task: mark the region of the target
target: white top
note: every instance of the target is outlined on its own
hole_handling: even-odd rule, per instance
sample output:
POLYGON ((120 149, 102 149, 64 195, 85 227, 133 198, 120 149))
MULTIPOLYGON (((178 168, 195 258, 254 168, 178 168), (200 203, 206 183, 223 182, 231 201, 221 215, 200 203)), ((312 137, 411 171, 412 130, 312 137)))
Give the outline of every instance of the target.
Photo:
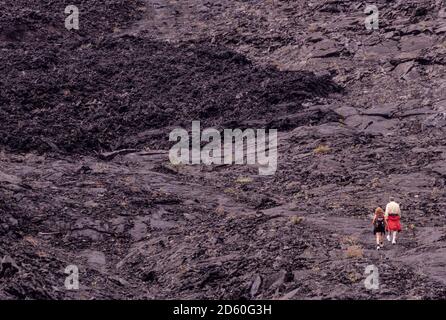
POLYGON ((401 218, 401 213, 399 204, 394 201, 390 201, 386 206, 385 215, 385 217, 388 217, 389 214, 396 214, 400 216, 401 218))

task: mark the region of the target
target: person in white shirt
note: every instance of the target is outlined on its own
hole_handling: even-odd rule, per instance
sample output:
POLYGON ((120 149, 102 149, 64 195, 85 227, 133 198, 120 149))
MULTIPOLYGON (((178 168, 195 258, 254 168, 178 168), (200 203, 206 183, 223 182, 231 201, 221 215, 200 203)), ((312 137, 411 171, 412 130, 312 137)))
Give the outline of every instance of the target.
POLYGON ((396 237, 397 233, 401 231, 401 225, 400 221, 401 215, 400 205, 397 203, 393 197, 390 197, 390 201, 386 206, 385 213, 385 217, 387 224, 387 231, 389 232, 387 236, 387 240, 392 242, 392 244, 396 244, 396 237))

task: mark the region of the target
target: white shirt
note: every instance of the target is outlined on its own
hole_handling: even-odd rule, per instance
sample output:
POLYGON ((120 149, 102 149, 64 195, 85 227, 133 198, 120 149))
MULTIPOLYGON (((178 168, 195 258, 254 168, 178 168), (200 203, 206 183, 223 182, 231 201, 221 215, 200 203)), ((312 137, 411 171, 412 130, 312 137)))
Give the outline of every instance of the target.
POLYGON ((391 201, 386 205, 385 216, 386 217, 388 217, 389 214, 396 214, 400 216, 401 218, 401 213, 399 204, 393 201, 391 201))

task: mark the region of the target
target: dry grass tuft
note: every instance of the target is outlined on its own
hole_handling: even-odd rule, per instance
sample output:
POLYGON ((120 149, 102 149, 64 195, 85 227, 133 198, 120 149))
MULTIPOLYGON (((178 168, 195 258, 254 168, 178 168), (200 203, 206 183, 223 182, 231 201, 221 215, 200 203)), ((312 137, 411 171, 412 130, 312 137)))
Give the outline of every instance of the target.
POLYGON ((362 278, 360 274, 356 272, 349 272, 347 275, 348 280, 353 283, 355 283, 361 280, 361 278, 362 278))
POLYGON ((218 205, 218 206, 215 210, 216 213, 220 215, 222 215, 226 212, 225 211, 222 205, 218 205))
POLYGON ((312 153, 317 154, 321 154, 330 152, 330 150, 331 150, 329 146, 325 145, 320 145, 312 151, 314 152, 312 153))
POLYGON ((253 182, 253 179, 249 177, 241 177, 237 178, 236 182, 240 184, 248 184, 253 182))
POLYGON ((361 246, 357 245, 352 245, 347 248, 346 254, 348 258, 362 258, 363 256, 363 249, 361 246))
POLYGON ((342 238, 341 239, 341 243, 349 246, 353 246, 357 245, 358 241, 358 239, 356 237, 352 236, 346 236, 342 238))
POLYGON ((302 221, 303 223, 304 218, 299 216, 295 216, 297 215, 293 216, 290 218, 290 222, 295 225, 300 224, 302 221))
POLYGON ((237 194, 238 191, 234 188, 227 188, 222 191, 226 194, 234 195, 237 194))

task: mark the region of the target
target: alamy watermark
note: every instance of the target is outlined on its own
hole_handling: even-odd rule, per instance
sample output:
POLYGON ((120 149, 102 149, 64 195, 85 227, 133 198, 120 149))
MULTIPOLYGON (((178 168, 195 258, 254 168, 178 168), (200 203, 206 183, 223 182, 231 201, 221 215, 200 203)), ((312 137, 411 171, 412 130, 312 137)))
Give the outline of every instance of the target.
POLYGON ((79 30, 79 10, 76 6, 72 5, 70 5, 65 8, 65 14, 66 14, 70 15, 65 19, 65 28, 68 30, 79 30))
POLYGON ((169 141, 179 141, 169 150, 169 158, 172 164, 176 165, 181 164, 195 164, 216 165, 225 164, 229 165, 233 164, 244 165, 259 165, 259 175, 273 175, 277 169, 277 129, 269 129, 267 134, 265 129, 224 129, 222 138, 220 131, 213 128, 204 129, 201 133, 200 125, 200 121, 193 121, 191 137, 186 129, 178 128, 173 130, 169 136, 169 141), (202 143, 206 143, 202 148, 202 143))
POLYGON ((368 15, 365 19, 365 26, 367 30, 378 30, 379 28, 379 11, 377 6, 375 5, 367 5, 364 11, 364 13, 368 15))
POLYGON ((365 275, 367 275, 367 276, 364 282, 365 288, 369 290, 378 290, 379 288, 379 273, 378 268, 374 265, 368 265, 365 270, 365 275))
POLYGON ((65 268, 65 269, 64 273, 69 275, 65 278, 65 282, 64 284, 66 289, 69 290, 79 290, 79 270, 78 266, 74 265, 70 265, 65 268))

